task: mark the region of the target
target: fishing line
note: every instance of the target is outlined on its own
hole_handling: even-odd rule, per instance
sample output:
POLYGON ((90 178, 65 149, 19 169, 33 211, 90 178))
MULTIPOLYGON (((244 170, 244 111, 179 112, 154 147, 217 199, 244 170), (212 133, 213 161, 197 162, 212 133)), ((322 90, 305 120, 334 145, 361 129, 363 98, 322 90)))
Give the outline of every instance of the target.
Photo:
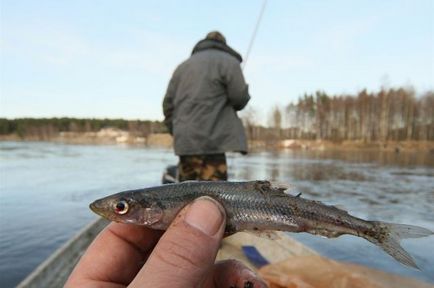
POLYGON ((249 56, 254 43, 255 38, 262 19, 266 6, 268 0, 264 0, 255 26, 250 42, 248 48, 245 58, 244 62, 242 64, 242 70, 244 70, 249 56))

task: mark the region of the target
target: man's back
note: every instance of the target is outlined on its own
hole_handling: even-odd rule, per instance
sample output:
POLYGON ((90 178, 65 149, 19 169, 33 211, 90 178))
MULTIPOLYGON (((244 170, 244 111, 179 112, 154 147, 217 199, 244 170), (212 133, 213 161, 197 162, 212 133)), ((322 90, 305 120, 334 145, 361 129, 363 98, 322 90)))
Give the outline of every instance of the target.
POLYGON ((234 54, 215 47, 216 41, 200 41, 195 49, 199 46, 199 49, 176 69, 170 82, 163 106, 166 117, 166 123, 173 133, 175 145, 175 154, 180 155, 193 155, 222 153, 230 151, 247 152, 247 142, 245 138, 244 129, 240 120, 236 115, 236 111, 242 109, 250 99, 241 69, 239 60, 234 54))
POLYGON ((176 101, 181 101, 188 97, 192 101, 202 101, 208 98, 221 98, 218 100, 226 100, 226 79, 229 75, 228 71, 235 69, 239 63, 234 57, 225 52, 213 49, 209 49, 194 54, 188 59, 178 66, 175 72, 175 77, 179 77, 179 84, 175 98, 175 105, 177 105, 176 101))

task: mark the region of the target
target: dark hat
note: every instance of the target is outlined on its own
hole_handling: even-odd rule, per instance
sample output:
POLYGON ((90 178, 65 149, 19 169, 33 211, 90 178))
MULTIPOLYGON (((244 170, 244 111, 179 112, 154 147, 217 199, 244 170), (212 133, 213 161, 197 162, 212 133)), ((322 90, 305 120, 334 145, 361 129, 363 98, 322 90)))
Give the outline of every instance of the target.
POLYGON ((218 31, 212 31, 207 34, 205 39, 218 41, 226 44, 226 40, 224 36, 218 31))

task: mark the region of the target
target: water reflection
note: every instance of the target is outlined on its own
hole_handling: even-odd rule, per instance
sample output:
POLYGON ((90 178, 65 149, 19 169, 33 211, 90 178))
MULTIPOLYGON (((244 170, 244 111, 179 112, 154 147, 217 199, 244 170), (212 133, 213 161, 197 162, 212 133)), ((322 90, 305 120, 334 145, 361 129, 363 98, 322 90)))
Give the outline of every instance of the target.
POLYGON ((275 163, 271 163, 268 168, 269 172, 269 177, 267 178, 271 181, 277 181, 279 179, 280 173, 279 165, 275 163))
POLYGON ((351 171, 346 171, 341 167, 336 165, 310 164, 295 167, 291 172, 294 179, 297 180, 323 181, 330 180, 343 180, 362 181, 366 181, 367 179, 363 172, 351 171))
MULTIPOLYGON (((403 151, 399 153, 388 151, 366 151, 360 150, 348 151, 330 150, 328 151, 313 151, 301 152, 304 154, 317 159, 335 159, 358 163, 375 163, 382 166, 386 165, 403 166, 409 167, 410 166, 423 166, 434 167, 434 152, 409 152, 403 151)), ((289 150, 288 154, 298 153, 289 150)))

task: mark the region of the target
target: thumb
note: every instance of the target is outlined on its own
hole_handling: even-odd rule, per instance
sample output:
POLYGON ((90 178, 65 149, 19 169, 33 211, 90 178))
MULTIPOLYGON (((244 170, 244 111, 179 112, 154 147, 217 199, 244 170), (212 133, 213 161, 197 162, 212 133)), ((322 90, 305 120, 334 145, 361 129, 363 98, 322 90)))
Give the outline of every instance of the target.
POLYGON ((164 234, 154 249, 148 260, 131 284, 131 287, 197 287, 211 270, 224 232, 225 224, 225 215, 224 208, 216 201, 208 197, 200 197, 181 211, 164 234))

